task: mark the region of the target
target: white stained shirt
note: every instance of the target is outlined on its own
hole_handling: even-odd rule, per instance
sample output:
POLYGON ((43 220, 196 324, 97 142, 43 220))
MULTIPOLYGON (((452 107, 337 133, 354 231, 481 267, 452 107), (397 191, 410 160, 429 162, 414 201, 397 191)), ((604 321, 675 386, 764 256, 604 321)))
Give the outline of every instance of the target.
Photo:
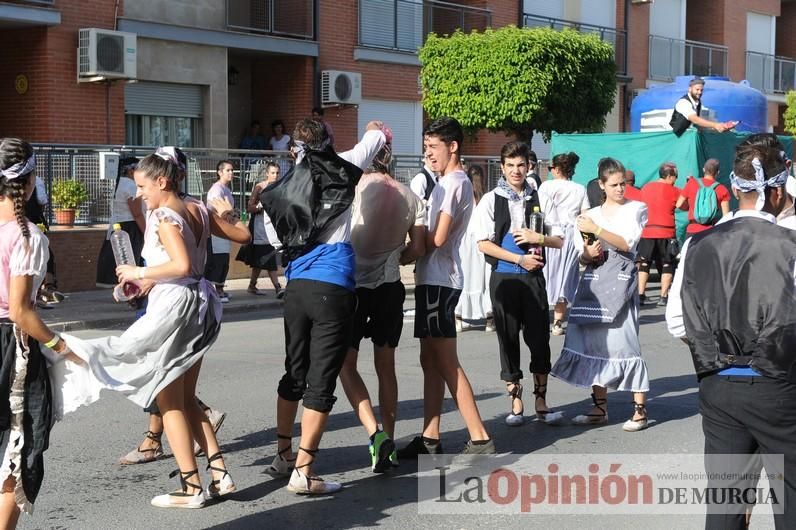
POLYGON ((128 204, 128 200, 136 198, 137 192, 137 188, 135 182, 131 179, 127 177, 121 177, 115 193, 111 211, 110 225, 124 222, 133 221, 135 218, 128 204))
MULTIPOLYGON (((592 219, 598 226, 623 238, 629 246, 628 252, 635 255, 642 231, 648 220, 648 211, 647 206, 644 202, 630 200, 626 202, 615 211, 611 217, 607 217, 604 213, 602 205, 588 210, 584 214, 592 219)), ((584 249, 584 243, 582 237, 575 237, 573 242, 577 251, 582 253, 584 249)), ((616 247, 604 240, 600 240, 603 250, 617 250, 616 247)))
POLYGON ((687 118, 691 116, 696 114, 696 110, 698 103, 693 100, 689 95, 685 98, 680 98, 677 102, 675 106, 675 110, 682 115, 687 118))
POLYGON ((432 250, 417 261, 416 269, 417 285, 435 285, 461 290, 463 286, 461 260, 459 249, 463 238, 467 230, 473 207, 474 200, 472 184, 463 170, 456 170, 440 178, 432 193, 429 203, 429 230, 434 231, 439 221, 440 216, 443 212, 453 218, 445 244, 432 250))
MULTIPOLYGON (((221 198, 225 198, 234 206, 234 198, 230 189, 219 181, 216 181, 211 187, 207 194, 206 202, 208 210, 215 211, 211 204, 210 200, 221 198)), ((212 242, 212 248, 213 254, 227 254, 231 252, 231 242, 227 239, 222 238, 215 236, 211 236, 212 242)))
MULTIPOLYGON (((473 215, 473 220, 469 228, 471 235, 476 242, 488 240, 493 241, 496 245, 501 246, 502 241, 494 241, 495 235, 495 206, 496 190, 493 190, 483 195, 483 196, 475 208, 473 215)), ((520 200, 514 201, 509 200, 508 203, 509 212, 511 219, 522 219, 525 214, 525 201, 520 200)), ((563 234, 557 224, 551 224, 547 216, 545 216, 545 235, 562 236, 563 234)))
MULTIPOLYGON (((411 179, 409 187, 421 200, 425 200, 427 181, 426 175, 422 171, 418 173, 411 179)), ((434 182, 438 183, 438 178, 432 170, 427 165, 423 167, 429 174, 434 182)))
MULTIPOLYGON (((342 158, 363 170, 368 167, 375 156, 387 142, 383 132, 379 130, 370 130, 365 132, 361 140, 350 150, 337 154, 342 158)), ((330 244, 350 242, 352 209, 347 210, 330 223, 318 237, 318 242, 330 244)))
POLYGON ((567 226, 574 225, 577 217, 581 212, 589 209, 590 207, 585 186, 567 179, 554 179, 543 182, 538 191, 541 209, 545 216, 546 221, 562 229, 567 226))
POLYGON ((357 187, 357 193, 353 209, 353 219, 351 233, 351 241, 356 257, 356 287, 373 289, 384 283, 396 282, 400 280, 400 256, 405 246, 407 234, 413 226, 424 226, 426 215, 423 203, 408 187, 394 180, 391 176, 380 173, 371 173, 363 176, 357 187))
MULTIPOLYGON (((684 266, 690 241, 690 238, 685 241, 680 253, 680 262, 675 272, 673 281, 670 290, 665 313, 667 328, 670 334, 676 338, 681 338, 686 336, 683 317, 681 292, 683 282, 684 266)), ((773 215, 756 210, 738 210, 724 215, 717 223, 717 225, 726 222, 735 218, 746 217, 754 217, 764 219, 772 223, 776 224, 776 220, 773 215)), ((796 270, 794 270, 794 276, 796 281, 796 270)))
POLYGON ((276 139, 276 137, 272 136, 269 141, 270 146, 272 150, 279 151, 287 151, 291 139, 289 135, 283 134, 282 139, 276 139))

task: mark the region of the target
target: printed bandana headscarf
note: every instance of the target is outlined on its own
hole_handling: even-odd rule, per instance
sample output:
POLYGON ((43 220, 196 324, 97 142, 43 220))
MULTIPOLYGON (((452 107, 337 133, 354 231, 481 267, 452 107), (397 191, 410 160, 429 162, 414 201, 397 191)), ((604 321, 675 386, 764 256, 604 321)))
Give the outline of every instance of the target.
POLYGON ((764 207, 765 201, 765 188, 779 188, 786 184, 788 177, 788 173, 787 169, 776 175, 766 180, 765 172, 758 158, 753 158, 752 163, 755 173, 755 180, 748 180, 738 177, 733 171, 730 175, 732 186, 742 192, 750 192, 754 191, 758 193, 755 209, 759 211, 764 207))
POLYGON ((0 170, 0 174, 8 180, 12 180, 28 174, 36 169, 35 152, 31 157, 23 161, 13 165, 6 169, 0 170))
POLYGON ((505 178, 506 177, 501 177, 497 184, 496 193, 512 202, 522 200, 529 200, 534 190, 524 181, 523 183, 522 196, 509 186, 505 178))

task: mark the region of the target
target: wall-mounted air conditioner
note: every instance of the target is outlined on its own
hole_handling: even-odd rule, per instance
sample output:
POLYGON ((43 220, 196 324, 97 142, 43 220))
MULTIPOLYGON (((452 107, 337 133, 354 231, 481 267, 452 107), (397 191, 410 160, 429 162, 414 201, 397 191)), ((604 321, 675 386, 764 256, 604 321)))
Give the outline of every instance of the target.
POLYGON ((357 105, 361 103, 361 73, 328 70, 324 70, 321 75, 321 101, 323 106, 344 105, 357 105))
POLYGON ((94 81, 98 78, 107 79, 135 79, 137 71, 137 47, 136 34, 96 28, 79 29, 78 64, 78 81, 94 81))

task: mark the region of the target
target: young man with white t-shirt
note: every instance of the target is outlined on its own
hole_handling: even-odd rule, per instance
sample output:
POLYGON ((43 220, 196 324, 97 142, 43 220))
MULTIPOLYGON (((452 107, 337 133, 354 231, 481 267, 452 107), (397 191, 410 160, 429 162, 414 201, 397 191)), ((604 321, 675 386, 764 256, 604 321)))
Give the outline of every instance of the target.
POLYGON ((477 408, 471 386, 458 360, 456 343, 455 310, 463 285, 459 247, 467 229, 474 202, 472 185, 462 167, 460 160, 460 151, 463 140, 463 131, 457 120, 444 116, 432 122, 424 129, 424 151, 429 168, 441 176, 430 198, 429 221, 426 243, 426 255, 418 260, 416 270, 416 291, 415 337, 419 338, 421 346, 420 359, 424 374, 424 430, 408 446, 397 453, 400 458, 415 458, 420 454, 438 454, 443 452, 439 437, 440 419, 446 383, 450 390, 466 424, 470 438, 462 454, 492 454, 496 452, 494 444, 486 431, 477 408))

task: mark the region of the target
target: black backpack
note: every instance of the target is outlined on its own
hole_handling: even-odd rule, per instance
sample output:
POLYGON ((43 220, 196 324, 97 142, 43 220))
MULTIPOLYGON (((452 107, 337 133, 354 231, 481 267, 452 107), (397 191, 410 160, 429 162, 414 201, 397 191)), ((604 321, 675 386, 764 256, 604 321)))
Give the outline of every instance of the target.
POLYGON ((260 195, 260 202, 272 222, 287 259, 291 261, 309 251, 317 242, 317 237, 329 223, 348 210, 354 199, 356 186, 362 174, 361 169, 338 156, 331 147, 321 151, 307 150, 301 162, 293 167, 283 178, 265 188, 260 195))
POLYGON ((436 184, 435 180, 431 174, 423 167, 420 171, 425 175, 426 181, 426 186, 424 195, 423 200, 428 201, 436 184))

